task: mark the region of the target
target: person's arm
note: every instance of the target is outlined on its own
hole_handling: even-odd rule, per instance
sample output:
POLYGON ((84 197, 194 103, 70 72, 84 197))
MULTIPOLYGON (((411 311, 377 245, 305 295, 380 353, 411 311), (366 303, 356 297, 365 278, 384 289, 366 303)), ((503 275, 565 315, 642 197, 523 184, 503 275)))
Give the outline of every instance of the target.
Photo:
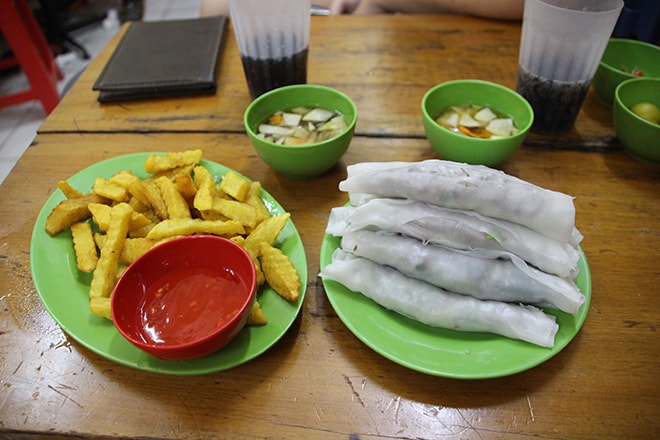
MULTIPOLYGON (((359 0, 312 0, 312 4, 328 8, 332 14, 351 13, 355 8, 359 2, 359 0)), ((229 15, 229 8, 227 0, 202 0, 201 4, 200 13, 202 17, 206 16, 221 15, 229 15)))
MULTIPOLYGON (((522 17, 524 0, 388 0, 312 0, 313 3, 329 8, 332 14, 351 13, 361 14, 400 13, 440 13, 444 12, 473 15, 490 18, 508 20, 520 20, 522 17)), ((202 0, 200 12, 200 16, 221 15, 229 15, 228 0, 202 0)))
POLYGON ((223 15, 229 16, 229 11, 228 0, 202 0, 200 10, 200 16, 204 17, 208 16, 223 15))
POLYGON ((335 15, 347 13, 352 13, 359 4, 361 0, 312 0, 312 3, 329 8, 331 14, 335 15))
POLYGON ((524 0, 501 0, 497 1, 491 0, 361 0, 353 12, 357 14, 372 14, 397 12, 402 13, 438 13, 445 12, 472 15, 496 19, 513 20, 518 20, 522 19, 524 0))

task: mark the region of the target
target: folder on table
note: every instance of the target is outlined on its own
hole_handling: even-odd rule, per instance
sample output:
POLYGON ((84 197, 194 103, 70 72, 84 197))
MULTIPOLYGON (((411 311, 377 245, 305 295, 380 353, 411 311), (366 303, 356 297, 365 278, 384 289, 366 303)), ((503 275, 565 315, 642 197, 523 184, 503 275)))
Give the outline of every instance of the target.
POLYGON ((223 16, 190 19, 150 22, 139 21, 131 23, 93 86, 93 90, 100 92, 97 100, 105 102, 209 94, 215 94, 217 83, 216 75, 220 50, 226 32, 228 17, 223 16))

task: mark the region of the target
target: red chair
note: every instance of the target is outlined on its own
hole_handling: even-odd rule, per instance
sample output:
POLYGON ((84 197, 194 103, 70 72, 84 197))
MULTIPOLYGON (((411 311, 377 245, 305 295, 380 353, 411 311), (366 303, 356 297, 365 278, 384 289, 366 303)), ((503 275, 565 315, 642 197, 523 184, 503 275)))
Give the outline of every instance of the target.
POLYGON ((39 100, 48 115, 55 108, 60 98, 57 88, 57 82, 63 78, 62 73, 56 63, 51 49, 29 7, 26 0, 0 0, 0 30, 12 51, 11 57, 0 60, 0 69, 16 66, 21 67, 31 86, 26 90, 6 95, 0 96, 0 108, 32 100, 39 100))

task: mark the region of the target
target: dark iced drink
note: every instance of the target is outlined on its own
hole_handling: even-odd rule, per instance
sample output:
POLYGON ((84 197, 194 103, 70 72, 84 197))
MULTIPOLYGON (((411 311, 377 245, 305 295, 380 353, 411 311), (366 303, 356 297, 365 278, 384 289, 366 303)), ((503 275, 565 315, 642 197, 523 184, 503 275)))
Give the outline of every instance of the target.
POLYGON ((304 84, 307 80, 307 68, 308 48, 301 51, 290 56, 277 59, 266 59, 243 56, 241 57, 245 74, 249 89, 250 95, 253 99, 268 91, 282 86, 296 84, 304 84))
POLYGON ((537 133, 556 134, 569 130, 573 125, 586 95, 590 81, 574 82, 565 82, 546 79, 532 74, 523 68, 519 67, 517 86, 516 91, 527 99, 534 111, 534 120, 531 130, 537 133))

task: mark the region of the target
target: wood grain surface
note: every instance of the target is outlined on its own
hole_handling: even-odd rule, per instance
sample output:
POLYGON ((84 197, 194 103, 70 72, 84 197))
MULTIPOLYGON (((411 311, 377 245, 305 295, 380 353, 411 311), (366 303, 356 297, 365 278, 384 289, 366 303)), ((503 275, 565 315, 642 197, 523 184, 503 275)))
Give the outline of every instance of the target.
POLYGON ((330 209, 348 201, 337 187, 349 164, 366 161, 404 160, 415 161, 436 157, 423 136, 419 107, 422 94, 433 84, 453 78, 480 77, 514 87, 520 24, 448 16, 314 17, 309 80, 336 86, 354 97, 361 113, 358 133, 339 164, 323 176, 305 182, 289 179, 272 170, 256 155, 242 129, 241 115, 249 100, 231 33, 223 50, 218 97, 100 105, 90 87, 116 40, 90 67, 41 128, 36 139, 0 188, 0 438, 99 439, 122 438, 359 439, 648 439, 660 437, 660 362, 658 289, 660 285, 660 169, 640 164, 623 153, 613 134, 609 111, 590 95, 573 131, 553 139, 532 136, 500 169, 538 185, 575 196, 577 226, 585 236, 583 244, 593 279, 592 300, 584 327, 564 350, 543 364, 517 375, 487 380, 456 380, 420 374, 387 360, 359 341, 335 314, 318 277, 321 242, 330 209), (261 183, 291 214, 305 246, 309 277, 302 312, 286 335, 264 354, 234 369, 201 376, 178 377, 130 369, 92 352, 64 333, 42 306, 30 276, 30 243, 34 223, 45 201, 55 190, 58 182, 103 159, 141 151, 169 151, 200 147, 207 159, 226 165, 261 183))
MULTIPOLYGON (((400 16, 385 15, 381 16, 337 16, 312 18, 309 54, 308 82, 334 87, 349 95, 356 103, 359 115, 356 130, 358 134, 382 137, 424 137, 421 115, 421 99, 431 87, 445 81, 468 78, 487 80, 512 88, 516 87, 520 24, 456 16, 400 16)), ((122 33, 118 34, 108 47, 95 59, 55 110, 39 129, 40 133, 55 132, 149 132, 158 131, 243 132, 242 116, 250 101, 236 44, 230 26, 220 58, 217 95, 203 97, 101 104, 96 101, 97 93, 91 89, 122 33)), ((614 148, 618 146, 611 124, 611 112, 590 92, 573 130, 559 137, 531 136, 529 142, 549 148, 565 147, 614 148)))

